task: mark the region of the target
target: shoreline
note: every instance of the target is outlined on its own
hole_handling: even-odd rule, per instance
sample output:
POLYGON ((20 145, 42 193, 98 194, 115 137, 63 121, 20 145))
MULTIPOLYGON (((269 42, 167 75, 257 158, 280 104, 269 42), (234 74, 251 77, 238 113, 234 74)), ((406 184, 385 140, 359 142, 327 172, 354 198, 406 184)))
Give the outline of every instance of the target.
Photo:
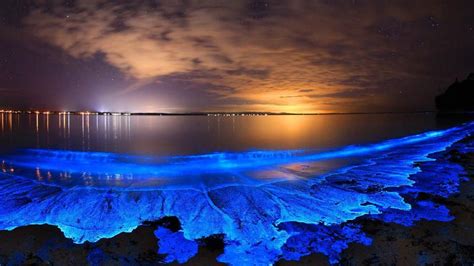
MULTIPOLYGON (((363 231, 374 240, 370 246, 351 243, 341 254, 340 264, 426 264, 430 263, 451 264, 457 263, 466 264, 474 262, 474 237, 468 237, 474 235, 474 154, 472 150, 465 156, 458 151, 466 146, 474 148, 474 137, 470 136, 454 144, 447 150, 429 155, 437 156, 437 160, 448 160, 462 166, 467 172, 468 180, 460 183, 459 192, 446 198, 429 195, 418 195, 447 206, 455 220, 447 222, 421 220, 409 227, 363 217, 350 222, 362 225, 363 231)), ((0 231, 0 264, 14 263, 23 264, 35 263, 42 265, 52 262, 59 264, 83 264, 99 262, 152 265, 163 262, 163 256, 157 253, 158 242, 153 232, 158 225, 178 230, 180 221, 170 218, 154 222, 145 223, 129 233, 122 233, 109 239, 102 239, 94 243, 74 244, 57 227, 49 225, 31 225, 17 228, 11 231, 0 231)), ((223 250, 224 246, 222 241, 217 235, 200 241, 199 253, 189 261, 186 265, 198 264, 218 265, 215 259, 223 250)), ((300 261, 279 261, 276 265, 296 265, 313 264, 323 265, 328 263, 327 257, 319 253, 303 257, 300 261)), ((423 170, 423 163, 417 165, 423 170)))
MULTIPOLYGON (((428 199, 448 207, 450 214, 455 218, 450 222, 425 220, 418 221, 412 226, 405 226, 391 222, 385 222, 364 216, 358 218, 351 222, 362 225, 362 231, 374 240, 370 246, 352 243, 341 254, 341 259, 339 264, 344 265, 449 265, 473 265, 474 259, 474 136, 469 136, 455 143, 445 151, 430 154, 430 157, 436 156, 438 160, 447 160, 461 165, 466 172, 466 179, 460 183, 458 192, 446 198, 423 193, 418 196, 422 199, 428 199), (466 144, 472 149, 468 154, 462 154, 458 151, 466 144)), ((312 254, 304 257, 299 261, 279 261, 278 265, 329 265, 327 257, 322 254, 312 254)), ((423 162, 419 166, 423 169, 423 162)))

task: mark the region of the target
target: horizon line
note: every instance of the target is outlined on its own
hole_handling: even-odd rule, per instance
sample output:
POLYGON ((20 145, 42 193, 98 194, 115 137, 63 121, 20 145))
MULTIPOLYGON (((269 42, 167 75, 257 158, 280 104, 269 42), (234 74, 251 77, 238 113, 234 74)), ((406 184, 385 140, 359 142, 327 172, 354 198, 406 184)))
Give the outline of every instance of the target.
POLYGON ((0 113, 21 114, 32 114, 55 115, 97 115, 128 116, 244 116, 249 115, 247 116, 284 115, 342 115, 387 114, 403 114, 426 113, 435 113, 439 111, 433 110, 403 111, 388 111, 366 112, 300 112, 266 112, 252 111, 230 112, 117 112, 107 111, 103 112, 95 111, 77 111, 37 110, 16 110, 0 109, 0 113))

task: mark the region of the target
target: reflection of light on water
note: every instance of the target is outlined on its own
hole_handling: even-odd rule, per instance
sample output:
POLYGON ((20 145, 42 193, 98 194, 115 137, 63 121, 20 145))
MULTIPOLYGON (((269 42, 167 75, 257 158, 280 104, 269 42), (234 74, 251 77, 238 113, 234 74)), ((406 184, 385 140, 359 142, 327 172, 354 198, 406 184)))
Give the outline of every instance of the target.
POLYGON ((131 138, 131 120, 130 116, 128 116, 126 117, 127 125, 127 140, 129 140, 130 142, 131 138))
POLYGON ((119 138, 118 135, 119 132, 120 134, 119 127, 120 126, 117 122, 117 121, 119 117, 117 116, 112 116, 112 127, 113 139, 116 140, 119 138))
POLYGON ((103 121, 104 119, 104 138, 106 143, 107 143, 108 137, 108 116, 104 116, 103 121))
POLYGON ((42 174, 41 176, 41 171, 37 166, 35 173, 36 178, 38 181, 42 181, 43 179, 42 174))
POLYGON ((62 135, 63 126, 62 123, 62 115, 63 114, 59 113, 58 118, 58 125, 60 130, 59 133, 61 137, 62 135))
POLYGON ((35 130, 36 140, 36 147, 39 147, 40 146, 39 131, 39 114, 37 111, 35 114, 35 126, 36 132, 35 130))
POLYGON ((70 115, 68 112, 67 117, 67 127, 68 137, 67 135, 68 141, 68 146, 67 144, 68 148, 70 143, 69 140, 71 135, 70 128, 70 115))
POLYGON ((46 118, 46 129, 48 135, 49 133, 49 117, 50 113, 48 111, 46 114, 45 112, 46 118))
POLYGON ((36 113, 35 116, 35 125, 36 133, 40 132, 39 131, 39 114, 36 113))
POLYGON ((87 150, 90 150, 90 117, 88 114, 86 117, 86 122, 87 138, 87 150))
POLYGON ((82 136, 81 134, 82 140, 82 145, 83 149, 88 150, 90 150, 90 113, 88 112, 84 112, 86 113, 81 113, 81 128, 82 136))
POLYGON ((85 145, 84 134, 84 117, 81 113, 81 134, 82 144, 83 148, 85 146, 84 143, 85 145))
POLYGON ((96 140, 98 143, 99 139, 99 116, 96 116, 96 117, 95 124, 96 122, 95 128, 95 132, 96 140))
POLYGON ((49 146, 49 142, 50 136, 49 132, 50 126, 50 113, 48 112, 43 113, 46 115, 46 142, 47 146, 49 146))
POLYGON ((10 132, 11 133, 13 132, 13 128, 12 115, 10 112, 8 115, 8 121, 10 132))

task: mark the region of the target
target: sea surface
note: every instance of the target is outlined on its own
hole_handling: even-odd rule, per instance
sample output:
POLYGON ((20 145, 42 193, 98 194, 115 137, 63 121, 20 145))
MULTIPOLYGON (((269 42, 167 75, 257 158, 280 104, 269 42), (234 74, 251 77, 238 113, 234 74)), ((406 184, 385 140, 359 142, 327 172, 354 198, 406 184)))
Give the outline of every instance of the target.
MULTIPOLYGON (((462 123, 451 119, 440 119, 433 113, 398 114, 307 115, 241 116, 126 116, 19 114, 0 113, 0 154, 6 162, 2 167, 4 171, 15 171, 38 179, 38 173, 45 172, 48 177, 47 181, 69 187, 79 185, 98 186, 153 186, 164 182, 162 176, 150 167, 171 160, 180 160, 183 165, 175 167, 175 163, 168 163, 168 176, 166 183, 174 182, 180 185, 194 184, 210 178, 214 184, 226 183, 232 176, 220 170, 219 177, 202 169, 217 168, 215 163, 222 163, 222 156, 239 156, 244 158, 232 158, 233 162, 241 162, 263 168, 267 163, 274 166, 287 162, 289 170, 295 170, 292 162, 300 163, 300 159, 290 159, 293 155, 309 153, 316 154, 355 145, 364 145, 434 130, 441 130, 462 123), (94 175, 90 168, 91 162, 102 163, 101 168, 109 167, 101 173, 94 175), (113 157, 118 158, 116 163, 108 165, 103 162, 113 157), (72 172, 82 177, 63 178, 72 172), (207 161, 200 160, 188 156, 203 156, 207 161), (188 174, 193 177, 184 179, 188 174), (170 171, 180 174, 175 176, 170 171), (15 159, 8 157, 14 155, 15 159)), ((305 176, 315 176, 364 160, 362 156, 331 156, 313 161, 305 176)), ((267 171, 263 174, 253 175, 254 179, 270 179, 283 173, 267 171)), ((290 173, 286 173, 285 178, 291 178, 290 173)), ((308 168, 308 162, 303 166, 308 168)))
POLYGON ((0 151, 4 152, 24 148, 53 149, 83 151, 110 152, 139 155, 185 155, 235 151, 264 150, 325 149, 357 144, 365 144, 453 126, 463 121, 448 119, 440 119, 433 113, 397 114, 311 115, 243 116, 124 116, 70 115, 53 115, 33 114, 27 115, 0 113, 0 151))
POLYGON ((0 198, 0 231, 36 224, 57 225, 65 235, 76 243, 93 242, 131 231, 144 222, 176 216, 182 227, 177 232, 162 226, 154 231, 160 246, 157 252, 165 256, 164 262, 185 262, 197 254, 201 239, 217 235, 224 237, 225 251, 217 260, 234 265, 269 265, 281 259, 298 260, 303 256, 316 252, 325 253, 330 263, 337 263, 341 252, 352 242, 370 246, 371 240, 354 220, 363 217, 410 226, 423 219, 447 222, 453 219, 446 207, 418 197, 419 192, 445 198, 456 192, 464 177, 463 167, 447 161, 436 161, 434 156, 474 132, 474 123, 439 117, 432 113, 410 114, 332 115, 224 116, 100 116, 94 115, 0 114, 0 198), (426 163, 423 172, 416 164, 426 163))

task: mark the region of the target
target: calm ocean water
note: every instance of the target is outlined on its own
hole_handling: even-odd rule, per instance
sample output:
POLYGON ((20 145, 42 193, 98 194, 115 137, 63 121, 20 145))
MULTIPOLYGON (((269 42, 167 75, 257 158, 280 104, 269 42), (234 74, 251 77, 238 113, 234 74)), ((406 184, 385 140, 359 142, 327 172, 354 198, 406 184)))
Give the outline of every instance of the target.
POLYGON ((67 115, 38 115, 0 114, 0 151, 9 152, 16 149, 31 148, 111 152, 141 155, 181 155, 228 151, 303 149, 327 149, 349 145, 370 143, 452 126, 459 123, 459 121, 437 119, 435 114, 391 114, 361 115, 255 116, 217 117, 195 116, 125 116, 67 115))

